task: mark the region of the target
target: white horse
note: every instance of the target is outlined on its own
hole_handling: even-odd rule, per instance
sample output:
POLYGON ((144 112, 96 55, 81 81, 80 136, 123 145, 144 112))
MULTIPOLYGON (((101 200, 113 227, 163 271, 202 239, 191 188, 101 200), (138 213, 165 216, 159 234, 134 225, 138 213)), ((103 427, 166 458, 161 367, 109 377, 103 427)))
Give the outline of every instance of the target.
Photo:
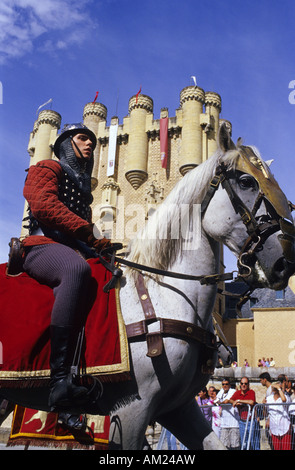
POLYGON ((224 243, 237 256, 240 274, 250 286, 281 289, 286 286, 289 278, 294 272, 294 228, 288 202, 255 149, 248 147, 234 147, 226 125, 222 125, 219 134, 219 148, 211 158, 187 174, 175 187, 165 201, 150 218, 146 226, 131 244, 127 261, 154 268, 159 271, 152 273, 142 270, 143 278, 137 271, 127 266, 121 279, 120 300, 123 317, 130 339, 131 380, 121 384, 105 384, 100 404, 103 412, 111 417, 110 437, 110 449, 136 450, 143 448, 146 427, 155 420, 169 430, 189 449, 219 449, 223 447, 197 405, 195 396, 207 384, 215 364, 217 354, 213 337, 212 314, 217 288, 214 276, 219 272, 220 264, 219 255, 220 243, 224 243), (170 276, 170 272, 186 274, 188 278, 170 276), (144 279, 139 295, 135 286, 144 279), (145 321, 144 306, 146 301, 148 306, 145 321), (159 333, 160 327, 165 330, 163 334, 159 333))
MULTIPOLYGON (((194 276, 214 275, 219 272, 219 249, 221 241, 238 257, 241 275, 252 287, 284 288, 294 270, 294 226, 287 201, 255 149, 243 146, 243 152, 248 154, 245 160, 254 162, 252 174, 246 173, 241 162, 242 147, 236 149, 231 140, 227 127, 222 125, 219 134, 219 149, 210 159, 186 175, 175 187, 165 201, 153 215, 144 229, 132 243, 128 260, 169 272, 185 273, 194 276), (223 169, 218 181, 225 177, 229 187, 215 180, 209 185, 221 164, 223 169), (288 226, 287 235, 278 224, 282 217, 288 226), (279 237, 286 239, 286 247, 282 245, 279 237), (252 220, 246 221, 245 211, 252 220)), ((222 447, 197 405, 195 397, 199 390, 207 384, 210 376, 202 366, 202 350, 204 346, 201 342, 163 335, 163 353, 152 358, 147 356, 147 342, 141 337, 130 343, 130 347, 133 381, 124 385, 108 387, 102 400, 111 416, 110 448, 141 449, 147 424, 155 420, 169 430, 189 449, 218 449, 222 447)), ((196 325, 208 331, 212 331, 212 314, 216 293, 216 284, 202 284, 197 281, 144 272, 144 279, 153 308, 158 318, 180 320, 196 325)), ((135 285, 138 273, 127 267, 121 282, 120 300, 124 321, 127 326, 144 318, 143 309, 135 285)), ((147 325, 148 333, 159 332, 159 320, 147 325)))

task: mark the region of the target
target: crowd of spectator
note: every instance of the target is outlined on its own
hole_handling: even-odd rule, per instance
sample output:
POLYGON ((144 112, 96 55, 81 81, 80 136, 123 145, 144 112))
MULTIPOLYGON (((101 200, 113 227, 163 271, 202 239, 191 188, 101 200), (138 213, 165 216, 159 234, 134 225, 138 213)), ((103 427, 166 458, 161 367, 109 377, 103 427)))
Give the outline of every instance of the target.
POLYGON ((272 380, 269 373, 265 372, 259 376, 261 385, 266 387, 266 394, 260 405, 257 401, 255 391, 251 389, 248 377, 242 377, 239 384, 239 388, 232 384, 229 378, 224 378, 222 382, 222 388, 219 390, 212 386, 205 388, 198 394, 197 401, 204 415, 223 444, 230 450, 239 450, 248 448, 252 450, 259 450, 261 445, 261 422, 265 419, 265 432, 270 448, 274 450, 295 450, 295 391, 294 384, 283 374, 279 375, 276 381, 272 380))
MULTIPOLYGON (((267 358, 263 357, 262 359, 258 359, 257 367, 275 367, 276 364, 274 359, 273 357, 269 358, 267 358)), ((243 365, 245 367, 250 367, 250 364, 248 360, 246 359, 245 358, 243 365)), ((236 361, 233 361, 231 364, 232 367, 237 367, 238 365, 236 361)), ((218 365, 222 366, 224 365, 220 364, 218 365)))

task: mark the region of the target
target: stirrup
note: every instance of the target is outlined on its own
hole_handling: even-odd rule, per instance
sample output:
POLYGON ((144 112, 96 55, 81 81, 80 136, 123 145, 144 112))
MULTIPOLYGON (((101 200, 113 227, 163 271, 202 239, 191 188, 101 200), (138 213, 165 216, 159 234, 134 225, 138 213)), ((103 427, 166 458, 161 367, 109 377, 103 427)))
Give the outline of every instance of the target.
POLYGON ((85 386, 87 389, 90 385, 89 391, 87 393, 87 397, 89 398, 89 402, 92 403, 96 402, 102 397, 103 393, 103 386, 101 382, 98 378, 93 376, 89 374, 83 374, 81 377, 81 385, 85 386))
POLYGON ((85 416, 81 414, 79 415, 74 414, 65 412, 59 412, 58 415, 58 423, 69 430, 76 431, 85 432, 87 427, 87 420, 85 416))
POLYGON ((85 415, 81 414, 73 414, 65 412, 58 413, 58 422, 62 427, 68 431, 74 436, 75 440, 85 445, 90 445, 94 444, 94 433, 91 427, 87 426, 87 419, 85 415))

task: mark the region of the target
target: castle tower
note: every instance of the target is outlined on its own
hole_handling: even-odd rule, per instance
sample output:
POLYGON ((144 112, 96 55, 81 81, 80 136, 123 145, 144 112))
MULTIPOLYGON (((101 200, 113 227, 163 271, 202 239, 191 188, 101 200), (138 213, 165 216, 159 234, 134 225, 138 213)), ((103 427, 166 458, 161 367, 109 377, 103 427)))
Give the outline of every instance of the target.
MULTIPOLYGON (((93 131, 96 136, 100 134, 99 130, 100 124, 105 130, 107 114, 107 109, 104 105, 100 103, 93 102, 85 105, 83 113, 83 122, 89 129, 93 131)), ((97 185, 98 181, 98 176, 101 144, 98 138, 96 147, 94 153, 94 165, 92 175, 92 187, 94 190, 97 185)))
MULTIPOLYGON (((28 147, 28 152, 31 158, 30 161, 30 165, 34 165, 40 161, 53 158, 53 146, 56 139, 58 130, 61 124, 61 115, 55 111, 49 110, 41 110, 36 121, 35 120, 33 131, 30 136, 28 147)), ((26 200, 25 202, 23 216, 24 220, 27 216, 28 205, 26 200)), ((22 227, 21 232, 21 237, 26 236, 28 232, 26 228, 22 227)))
POLYGON ((203 89, 195 86, 188 86, 181 91, 180 96, 180 104, 183 112, 182 119, 182 144, 179 171, 183 175, 188 171, 195 167, 202 162, 202 131, 200 117, 203 112, 203 106, 205 102, 205 93, 203 89))
POLYGON ((209 126, 206 126, 204 129, 207 139, 206 138, 207 144, 207 152, 206 159, 210 157, 214 153, 216 152, 217 148, 217 137, 219 126, 219 117, 221 110, 221 99, 220 95, 214 92, 205 92, 205 107, 206 113, 209 117, 209 126))
POLYGON ((35 164, 40 161, 52 158, 52 150, 57 134, 59 128, 61 124, 61 115, 55 111, 49 110, 42 110, 39 114, 36 122, 35 122, 33 131, 30 136, 28 151, 31 157, 31 161, 30 164, 35 164))
POLYGON ((153 113, 153 100, 149 97, 145 95, 140 95, 138 96, 132 96, 129 102, 130 128, 128 146, 128 153, 125 164, 125 177, 135 190, 148 178, 147 170, 148 150, 148 138, 146 126, 147 118, 148 114, 153 113))

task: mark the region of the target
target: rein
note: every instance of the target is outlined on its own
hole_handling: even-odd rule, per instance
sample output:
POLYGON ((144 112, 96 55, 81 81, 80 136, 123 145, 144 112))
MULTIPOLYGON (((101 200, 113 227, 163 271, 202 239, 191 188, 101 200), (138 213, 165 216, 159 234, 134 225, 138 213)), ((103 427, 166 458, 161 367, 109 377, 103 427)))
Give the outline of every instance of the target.
POLYGON ((114 260, 122 264, 132 268, 136 270, 148 272, 159 275, 186 280, 199 281, 203 285, 214 284, 226 280, 232 280, 236 271, 233 271, 228 273, 208 275, 201 275, 197 276, 180 273, 173 272, 150 267, 145 265, 140 264, 126 260, 120 257, 114 256, 114 260))

